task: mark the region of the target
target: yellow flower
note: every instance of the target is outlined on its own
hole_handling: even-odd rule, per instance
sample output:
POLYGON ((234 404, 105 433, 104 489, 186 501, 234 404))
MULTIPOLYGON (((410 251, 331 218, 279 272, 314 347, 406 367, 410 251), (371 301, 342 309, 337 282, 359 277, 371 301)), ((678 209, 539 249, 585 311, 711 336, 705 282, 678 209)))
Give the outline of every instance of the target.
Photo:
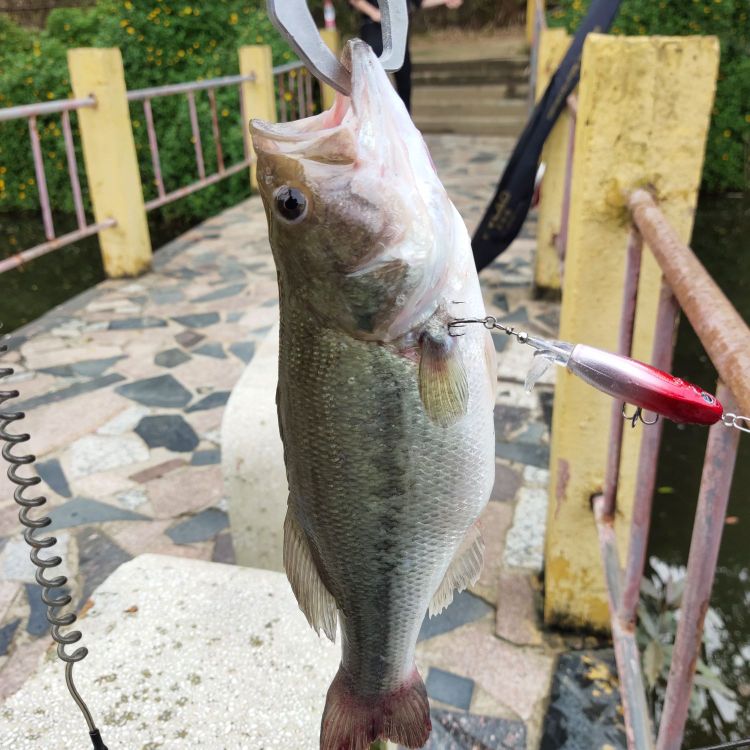
MULTIPOLYGON (((750 113, 749 113, 747 114, 746 114, 744 119, 745 119, 746 122, 750 123, 750 113)), ((4 169, 5 168, 0 168, 0 173, 3 173, 4 169)))
POLYGON ((124 4, 123 2, 123 7, 128 10, 132 10, 133 6, 132 2, 129 0, 125 0, 124 4))
POLYGON ((284 95, 284 99, 288 102, 292 100, 292 96, 291 92, 286 91, 284 95))
MULTIPOLYGON (((4 174, 7 172, 7 168, 5 166, 1 166, 3 167, 0 167, 0 174, 4 174)), ((750 116, 750 115, 748 116, 749 118, 750 116)))
POLYGON ((0 179, 0 191, 4 191, 5 189, 5 184, 4 180, 0 179))
POLYGON ((256 43, 261 43, 264 41, 264 37, 260 34, 256 36, 256 43))
POLYGON ((128 26, 126 30, 129 35, 131 35, 135 33, 135 29, 131 26, 128 26))
POLYGON ((183 58, 185 55, 185 51, 181 49, 179 51, 178 49, 177 55, 179 58, 183 58))
POLYGON ((193 11, 192 7, 188 6, 185 6, 180 12, 180 14, 185 16, 190 15, 194 12, 193 11))
POLYGON ((724 139, 725 138, 730 138, 732 134, 732 131, 729 129, 725 129, 723 132, 724 139))
POLYGON ((64 24, 64 30, 66 31, 70 31, 70 28, 71 30, 70 24, 65 23, 67 24, 64 24))
POLYGON ((36 183, 35 182, 34 178, 28 178, 27 181, 28 185, 32 186, 36 183))
POLYGON ((229 110, 225 108, 224 107, 221 112, 222 117, 227 117, 229 114, 229 110))
POLYGON ((231 25, 235 25, 238 23, 239 19, 238 14, 234 12, 230 14, 229 18, 229 22, 231 25))
POLYGON ((54 99, 54 93, 49 91, 47 93, 47 98, 50 100, 54 99))

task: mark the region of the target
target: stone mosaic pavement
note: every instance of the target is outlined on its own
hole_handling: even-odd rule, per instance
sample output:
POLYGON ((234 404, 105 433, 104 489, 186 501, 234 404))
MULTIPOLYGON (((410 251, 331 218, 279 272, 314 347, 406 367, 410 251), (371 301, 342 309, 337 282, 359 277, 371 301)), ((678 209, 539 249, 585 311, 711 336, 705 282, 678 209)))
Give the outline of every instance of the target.
MULTIPOLYGON (((222 483, 220 429, 223 407, 236 380, 277 317, 276 283, 260 199, 253 198, 198 226, 156 253, 152 272, 136 280, 106 281, 13 335, 6 360, 17 370, 12 380, 27 416, 23 429, 31 434, 30 449, 35 453, 74 601, 83 608, 93 589, 124 561, 146 552, 234 562, 222 483)), ((537 747, 558 653, 571 643, 540 628, 539 612, 553 372, 528 395, 522 385, 532 354, 506 337, 494 338, 499 357, 495 489, 482 521, 487 548, 486 567, 479 581, 440 616, 424 623, 417 655, 434 706, 432 750, 537 747)), ((0 476, 0 699, 17 690, 50 643, 46 619, 18 523, 10 483, 0 476)), ((432 135, 428 140, 440 175, 471 230, 476 224, 513 143, 510 139, 432 135)), ((558 308, 554 302, 531 300, 533 216, 519 238, 481 278, 489 313, 547 336, 556 333, 558 308)))

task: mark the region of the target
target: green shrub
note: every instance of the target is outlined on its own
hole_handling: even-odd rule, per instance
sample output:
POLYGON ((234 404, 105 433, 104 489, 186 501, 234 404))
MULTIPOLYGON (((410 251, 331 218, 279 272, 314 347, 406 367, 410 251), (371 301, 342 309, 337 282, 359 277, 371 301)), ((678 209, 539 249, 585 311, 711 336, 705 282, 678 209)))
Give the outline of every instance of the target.
MULTIPOLYGON (((244 44, 270 44, 275 65, 294 58, 268 19, 263 1, 218 0, 208 3, 124 0, 102 0, 91 9, 59 9, 51 12, 43 32, 26 31, 0 16, 0 107, 69 97, 70 91, 65 50, 76 46, 119 47, 122 51, 127 88, 131 89, 238 74, 237 49, 244 44)), ((178 95, 152 100, 165 186, 168 191, 195 182, 197 175, 186 98, 178 95)), ((36 208, 38 202, 26 121, 0 123, 0 211, 36 208)), ((39 127, 50 195, 56 210, 70 211, 73 206, 58 115, 39 119, 39 127)), ((163 209, 167 216, 206 216, 240 200, 249 193, 247 174, 243 172, 163 209)), ((228 165, 242 158, 243 143, 237 86, 216 90, 224 161, 228 165)), ((142 105, 132 104, 131 114, 146 198, 156 195, 142 105)), ((207 173, 215 169, 216 153, 212 135, 209 102, 205 92, 196 94, 207 173)), ((79 146, 79 170, 83 175, 83 163, 79 146)))
MULTIPOLYGON (((712 192, 750 189, 750 20, 747 0, 624 0, 611 32, 632 35, 717 35, 721 45, 721 61, 712 120, 707 142, 703 176, 703 187, 712 192)), ((564 26, 570 31, 574 30, 587 11, 589 0, 560 0, 557 8, 549 13, 550 25, 564 26)))

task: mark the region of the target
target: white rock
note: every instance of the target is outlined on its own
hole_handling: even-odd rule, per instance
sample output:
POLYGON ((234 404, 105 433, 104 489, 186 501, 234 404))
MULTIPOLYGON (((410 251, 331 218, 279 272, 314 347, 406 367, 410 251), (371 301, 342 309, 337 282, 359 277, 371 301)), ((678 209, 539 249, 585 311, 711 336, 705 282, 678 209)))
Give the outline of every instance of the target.
POLYGON ((141 419, 152 412, 149 408, 142 406, 133 406, 126 409, 100 427, 96 432, 101 435, 115 436, 132 431, 141 419))
POLYGON ((120 493, 115 496, 119 504, 130 510, 134 510, 136 509, 148 501, 148 496, 145 490, 136 488, 120 493))
MULTIPOLYGON (((316 636, 300 611, 284 574, 159 555, 143 555, 121 566, 92 594, 93 606, 78 624, 90 653, 79 671, 78 687, 94 712, 106 744, 111 748, 154 748, 162 737, 162 748, 308 750, 318 746, 318 736, 326 692, 339 664, 340 647, 316 636)), ((0 717, 0 747, 27 750, 49 747, 58 750, 78 750, 89 744, 85 725, 65 689, 59 660, 44 660, 19 691, 5 702, 0 717)))
POLYGON ((524 467, 523 475, 524 485, 534 485, 547 488, 549 484, 550 473, 549 470, 528 465, 524 467))
POLYGON ((512 525, 506 537, 504 555, 504 563, 509 566, 523 568, 541 572, 543 564, 544 545, 548 499, 547 488, 523 486, 518 493, 519 500, 516 506, 512 525))
MULTIPOLYGON (((19 536, 8 541, 0 556, 0 569, 3 579, 27 583, 35 583, 35 573, 37 569, 30 560, 31 547, 19 536)), ((64 531, 57 531, 51 534, 57 538, 57 544, 47 550, 40 552, 40 559, 48 559, 54 556, 59 556, 63 559, 61 565, 50 570, 46 577, 51 578, 62 575, 72 578, 77 567, 71 559, 70 534, 64 531)), ((35 537, 44 538, 51 535, 42 529, 35 532, 35 537)))
POLYGON ((75 479, 84 476, 130 464, 147 460, 149 456, 149 451, 146 445, 136 436, 125 436, 113 437, 93 435, 88 435, 74 442, 70 447, 70 477, 75 479))

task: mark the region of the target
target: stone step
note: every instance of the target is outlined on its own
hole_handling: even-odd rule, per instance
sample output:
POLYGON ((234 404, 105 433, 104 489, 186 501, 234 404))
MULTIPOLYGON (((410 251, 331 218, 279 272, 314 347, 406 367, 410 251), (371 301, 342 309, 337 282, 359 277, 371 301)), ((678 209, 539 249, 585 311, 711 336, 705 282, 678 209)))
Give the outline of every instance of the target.
POLYGON ((492 60, 433 62, 414 63, 412 69, 412 79, 415 84, 447 85, 484 84, 490 83, 522 86, 528 84, 528 59, 496 59, 492 60))
POLYGON ((414 112, 418 115, 454 114, 459 113, 463 116, 481 116, 516 117, 522 121, 526 120, 528 113, 528 103, 524 98, 508 97, 502 87, 470 87, 455 87, 445 90, 441 87, 421 87, 414 90, 412 100, 414 112))
POLYGON ((514 116, 508 117, 490 116, 458 116, 455 112, 443 115, 422 115, 415 111, 414 122, 423 133, 445 133, 515 137, 519 135, 523 128, 524 121, 514 116))

